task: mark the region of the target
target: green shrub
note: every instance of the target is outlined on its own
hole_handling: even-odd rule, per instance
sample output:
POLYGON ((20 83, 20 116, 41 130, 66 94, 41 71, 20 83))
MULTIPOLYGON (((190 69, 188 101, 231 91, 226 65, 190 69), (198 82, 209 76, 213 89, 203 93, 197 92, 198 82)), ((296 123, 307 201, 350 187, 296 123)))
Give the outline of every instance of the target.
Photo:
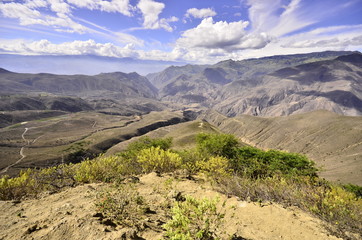
POLYGON ((224 215, 218 212, 216 205, 218 201, 217 199, 212 200, 206 199, 199 200, 194 198, 190 196, 186 196, 186 201, 182 202, 176 202, 171 210, 172 214, 172 219, 167 222, 164 226, 166 231, 165 236, 172 240, 200 240, 219 239, 218 235, 220 232, 220 225, 224 216, 224 215))
POLYGON ((168 150, 171 147, 172 143, 172 138, 155 138, 153 139, 147 136, 143 136, 145 137, 142 137, 138 140, 129 144, 126 151, 133 151, 138 152, 144 149, 146 149, 152 147, 158 147, 164 150, 168 150))
POLYGON ((137 160, 140 164, 144 172, 148 173, 154 171, 161 172, 159 173, 166 172, 170 172, 175 170, 181 168, 182 164, 182 160, 180 156, 176 153, 172 152, 169 150, 164 150, 159 147, 152 147, 150 148, 141 150, 138 155, 137 160))
POLYGON ((357 196, 355 197, 362 198, 362 187, 357 185, 351 184, 346 184, 342 186, 344 189, 355 194, 357 196))
POLYGON ((230 160, 230 164, 236 173, 243 174, 249 177, 255 178, 272 176, 276 174, 288 175, 295 176, 317 176, 317 169, 314 162, 309 160, 306 156, 299 154, 294 153, 290 153, 274 150, 265 151, 252 147, 245 147, 237 149, 237 153, 235 158, 230 160))
POLYGON ((144 212, 145 206, 145 202, 142 196, 130 185, 121 185, 114 189, 108 189, 102 192, 97 195, 97 199, 95 204, 98 212, 102 213, 103 217, 108 219, 117 224, 118 224, 130 227, 136 227, 140 225, 144 212))
POLYGON ((211 134, 201 133, 196 136, 197 146, 198 150, 202 153, 206 155, 217 156, 222 156, 230 159, 235 157, 237 148, 239 143, 235 136, 227 134, 211 134))

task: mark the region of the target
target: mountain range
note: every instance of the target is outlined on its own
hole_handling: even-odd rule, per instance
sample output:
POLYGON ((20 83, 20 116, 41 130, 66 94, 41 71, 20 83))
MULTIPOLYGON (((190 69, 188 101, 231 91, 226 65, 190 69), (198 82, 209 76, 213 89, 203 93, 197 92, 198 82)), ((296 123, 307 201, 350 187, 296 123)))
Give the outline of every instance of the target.
POLYGON ((133 72, 137 72, 143 75, 157 71, 161 71, 166 68, 172 65, 183 65, 186 63, 180 62, 170 61, 142 60, 130 57, 122 58, 91 55, 29 55, 7 54, 0 54, 0 67, 16 72, 27 73, 41 73, 66 74, 76 74, 95 75, 100 73, 113 72, 124 72, 128 73, 133 72))
POLYGON ((194 105, 199 107, 212 108, 228 116, 235 116, 243 114, 258 116, 279 116, 312 111, 314 110, 323 109, 345 115, 361 115, 362 105, 362 67, 362 55, 358 52, 325 52, 319 53, 279 56, 239 61, 228 60, 209 66, 197 66, 171 67, 158 74, 147 75, 151 82, 159 88, 159 96, 161 100, 194 105))
POLYGON ((137 127, 140 120, 149 129, 158 128, 157 121, 170 121, 166 116, 178 114, 177 121, 187 121, 198 118, 207 122, 224 132, 236 134, 239 138, 248 144, 266 149, 273 148, 306 154, 320 166, 325 166, 326 172, 323 176, 335 181, 350 182, 360 184, 361 138, 362 92, 362 54, 358 52, 322 52, 317 53, 278 56, 238 61, 228 60, 212 65, 197 65, 171 66, 160 72, 142 76, 135 72, 129 73, 116 72, 91 75, 61 75, 46 73, 17 73, 0 68, 0 147, 4 166, 11 166, 9 172, 16 173, 23 166, 39 166, 41 160, 41 166, 71 159, 81 159, 89 155, 82 155, 101 142, 110 148, 115 144, 144 133, 143 127, 137 127), (134 127, 131 134, 125 134, 129 127, 134 127), (153 117, 149 113, 155 111, 161 112, 153 117), (55 141, 50 147, 49 140, 55 141), (24 139, 33 139, 24 143, 24 139), (59 153, 55 158, 54 152, 59 153), (19 149, 21 157, 19 161, 19 149))
POLYGON ((187 108, 191 106, 201 109, 207 109, 211 108, 229 117, 245 114, 257 116, 282 116, 322 109, 345 115, 357 116, 362 114, 362 54, 358 52, 323 52, 317 53, 278 56, 238 61, 228 60, 212 65, 197 65, 171 66, 160 72, 151 74, 144 77, 134 72, 130 73, 115 72, 92 75, 60 75, 44 73, 34 74, 12 72, 0 68, 0 95, 51 96, 81 98, 91 105, 109 109, 117 101, 127 99, 140 99, 152 101, 157 105, 171 105, 179 109, 187 108))

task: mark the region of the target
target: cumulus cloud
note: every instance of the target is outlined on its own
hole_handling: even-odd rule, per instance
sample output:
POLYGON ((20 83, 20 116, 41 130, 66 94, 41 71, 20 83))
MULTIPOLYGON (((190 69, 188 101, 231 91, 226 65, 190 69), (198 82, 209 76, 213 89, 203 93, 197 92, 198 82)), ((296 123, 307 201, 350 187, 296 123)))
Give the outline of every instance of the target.
POLYGON ((225 21, 214 22, 212 18, 203 19, 201 23, 195 28, 187 30, 182 34, 181 38, 177 40, 177 44, 183 47, 195 48, 220 49, 230 50, 250 48, 262 48, 270 41, 269 36, 265 33, 258 33, 248 34, 245 30, 249 23, 246 21, 231 22, 229 23, 225 21))
POLYGON ((52 11, 58 14, 59 15, 64 16, 71 13, 71 10, 69 5, 63 0, 48 0, 48 2, 50 6, 51 11, 52 11))
POLYGON ((9 41, 0 42, 0 51, 3 52, 11 53, 28 54, 39 55, 43 54, 48 55, 83 55, 88 54, 101 56, 118 57, 139 57, 138 53, 133 49, 132 45, 128 45, 124 47, 120 47, 115 45, 111 43, 97 43, 93 40, 82 41, 78 41, 66 42, 58 44, 54 44, 47 40, 40 40, 31 42, 21 41, 7 42, 9 41))
POLYGON ((217 13, 213 10, 210 8, 204 8, 200 9, 194 8, 190 8, 192 9, 188 9, 185 15, 185 17, 191 18, 189 17, 199 18, 203 18, 212 17, 216 15, 217 13))
POLYGON ((172 32, 173 28, 169 25, 170 22, 174 22, 178 21, 178 18, 174 17, 174 16, 167 19, 163 18, 159 19, 159 15, 163 10, 165 8, 165 4, 164 3, 156 2, 152 0, 140 0, 137 6, 139 8, 143 15, 143 27, 147 29, 158 29, 162 28, 166 30, 167 31, 172 32))

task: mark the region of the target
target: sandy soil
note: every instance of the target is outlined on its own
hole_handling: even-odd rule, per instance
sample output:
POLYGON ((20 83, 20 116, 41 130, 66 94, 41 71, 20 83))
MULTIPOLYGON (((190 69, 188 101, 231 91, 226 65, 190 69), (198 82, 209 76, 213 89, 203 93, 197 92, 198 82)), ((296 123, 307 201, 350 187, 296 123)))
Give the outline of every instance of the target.
POLYGON ((0 239, 53 239, 98 239, 161 239, 163 235, 161 224, 156 224, 167 221, 168 216, 160 207, 169 197, 181 192, 182 196, 189 195, 199 198, 213 198, 218 196, 220 200, 220 211, 226 212, 222 228, 228 233, 221 238, 228 239, 227 235, 235 235, 243 239, 271 240, 275 239, 312 240, 333 240, 338 238, 329 234, 324 227, 326 223, 297 208, 284 208, 277 204, 263 204, 241 201, 234 197, 228 197, 213 190, 209 183, 200 180, 190 180, 168 176, 159 177, 154 173, 140 177, 139 182, 135 185, 139 193, 143 196, 153 212, 152 216, 145 216, 146 222, 144 229, 137 233, 138 238, 129 238, 131 230, 120 226, 112 227, 102 224, 98 218, 94 216, 97 212, 94 204, 97 193, 110 185, 104 184, 90 184, 68 189, 62 192, 54 194, 45 194, 40 199, 26 200, 20 202, 4 201, 0 202, 0 239), (225 207, 221 207, 221 202, 226 202, 225 207))

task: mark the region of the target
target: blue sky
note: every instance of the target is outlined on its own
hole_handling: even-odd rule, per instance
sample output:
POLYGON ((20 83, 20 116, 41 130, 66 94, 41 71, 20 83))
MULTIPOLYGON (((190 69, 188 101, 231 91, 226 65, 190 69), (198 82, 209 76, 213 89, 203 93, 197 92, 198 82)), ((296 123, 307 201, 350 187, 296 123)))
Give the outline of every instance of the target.
POLYGON ((93 55, 117 57, 132 57, 137 59, 179 61, 194 63, 213 63, 227 59, 238 60, 248 58, 284 54, 302 53, 329 50, 362 50, 362 0, 190 0, 22 0, 0 0, 0 53, 31 55, 93 55))

